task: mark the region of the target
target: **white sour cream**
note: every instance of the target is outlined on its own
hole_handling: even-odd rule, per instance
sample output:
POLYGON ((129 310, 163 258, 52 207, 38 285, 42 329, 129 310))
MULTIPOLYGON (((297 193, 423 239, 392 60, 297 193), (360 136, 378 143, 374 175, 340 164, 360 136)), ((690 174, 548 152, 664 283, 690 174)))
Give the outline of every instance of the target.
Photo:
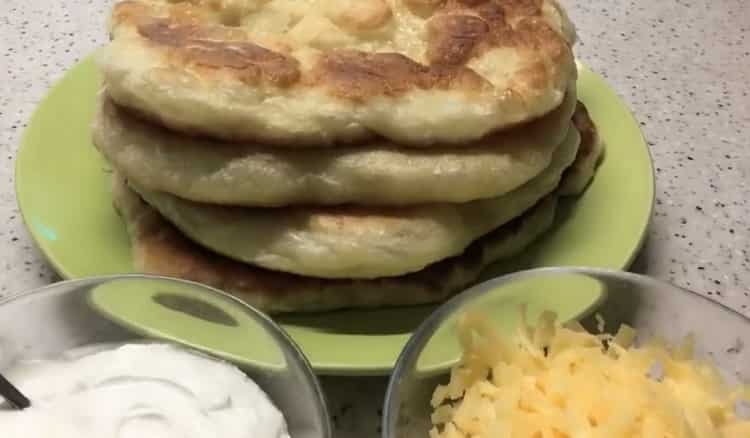
POLYGON ((165 344, 127 344, 119 346, 85 348, 69 352, 60 359, 20 363, 7 372, 7 377, 32 400, 32 407, 22 411, 0 410, 0 435, 4 438, 289 438, 283 416, 259 387, 237 368, 229 364, 165 344))

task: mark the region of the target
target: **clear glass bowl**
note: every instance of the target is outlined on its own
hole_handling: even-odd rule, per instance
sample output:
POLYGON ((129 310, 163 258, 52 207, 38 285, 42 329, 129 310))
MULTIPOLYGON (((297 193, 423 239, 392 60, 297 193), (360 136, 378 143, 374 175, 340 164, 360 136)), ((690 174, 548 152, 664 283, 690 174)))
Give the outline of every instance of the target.
POLYGON ((640 339, 656 335, 676 345, 690 334, 696 335, 696 353, 700 356, 709 356, 731 384, 750 380, 750 320, 735 311, 695 293, 652 278, 631 273, 581 268, 545 268, 516 273, 482 283, 460 294, 440 307, 417 329, 400 356, 389 383, 383 412, 382 437, 387 438, 412 438, 427 437, 430 426, 430 398, 437 384, 446 382, 449 367, 458 361, 460 351, 455 334, 455 319, 469 309, 480 309, 501 329, 510 329, 518 324, 520 304, 526 304, 530 322, 543 310, 557 311, 560 320, 580 319, 589 330, 597 330, 596 314, 601 315, 606 322, 605 332, 613 332, 623 323, 635 327, 640 339))
POLYGON ((152 276, 125 275, 61 282, 40 289, 11 296, 0 301, 0 370, 5 369, 20 359, 33 359, 58 356, 66 350, 91 344, 154 340, 174 342, 231 362, 238 366, 265 391, 285 416, 291 436, 295 438, 331 438, 331 427, 324 396, 318 381, 305 357, 284 331, 265 315, 229 295, 196 283, 152 276))

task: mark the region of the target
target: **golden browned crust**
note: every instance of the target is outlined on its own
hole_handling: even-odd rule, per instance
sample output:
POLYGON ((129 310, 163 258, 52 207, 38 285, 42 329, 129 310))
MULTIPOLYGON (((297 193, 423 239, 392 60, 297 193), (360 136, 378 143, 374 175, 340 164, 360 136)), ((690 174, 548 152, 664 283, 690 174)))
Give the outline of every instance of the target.
MULTIPOLYGON (((144 1, 128 0, 115 5, 112 24, 131 26, 154 48, 165 51, 172 62, 194 67, 225 70, 244 82, 253 83, 263 80, 278 86, 305 85, 321 85, 336 97, 358 100, 380 95, 393 96, 403 94, 413 89, 456 89, 474 91, 491 86, 488 81, 465 64, 493 48, 510 47, 544 52, 555 63, 563 63, 562 58, 570 55, 570 47, 564 36, 552 29, 543 17, 542 0, 482 0, 410 1, 418 7, 429 8, 430 17, 426 24, 426 65, 398 53, 371 53, 352 49, 327 51, 320 56, 308 77, 301 75, 298 61, 287 54, 261 47, 251 41, 250 33, 236 26, 242 17, 231 13, 218 24, 206 18, 219 13, 218 3, 207 0, 191 0, 174 2, 168 5, 165 17, 144 1)), ((390 21, 392 10, 383 0, 370 0, 354 11, 344 10, 333 18, 341 27, 354 26, 359 31, 382 27, 390 21)), ((546 82, 549 73, 542 60, 519 75, 519 86, 532 86, 546 82)))
POLYGON ((153 43, 160 45, 169 50, 173 60, 202 67, 221 69, 231 69, 238 79, 246 83, 255 84, 262 80, 278 86, 288 86, 298 81, 300 77, 298 62, 290 57, 261 47, 248 41, 217 40, 209 39, 215 35, 229 37, 219 28, 212 28, 195 24, 179 24, 166 19, 155 19, 138 25, 139 33, 153 43))
POLYGON ((490 33, 490 24, 480 17, 472 15, 443 14, 433 17, 427 24, 428 43, 426 57, 431 65, 440 65, 453 66, 465 64, 482 42, 490 33))
POLYGON ((443 9, 438 8, 427 23, 428 43, 428 59, 431 65, 460 65, 492 48, 499 47, 509 47, 543 49, 558 56, 565 52, 567 44, 543 19, 541 0, 487 0, 463 1, 455 0, 443 2, 443 9))
POLYGON ((352 50, 339 50, 323 55, 313 71, 313 81, 324 84, 332 95, 353 100, 361 100, 378 95, 393 96, 401 95, 414 88, 426 89, 435 88, 443 89, 456 88, 475 91, 491 86, 486 80, 472 70, 461 66, 449 67, 438 65, 429 67, 416 62, 403 55, 395 53, 369 53, 352 50))

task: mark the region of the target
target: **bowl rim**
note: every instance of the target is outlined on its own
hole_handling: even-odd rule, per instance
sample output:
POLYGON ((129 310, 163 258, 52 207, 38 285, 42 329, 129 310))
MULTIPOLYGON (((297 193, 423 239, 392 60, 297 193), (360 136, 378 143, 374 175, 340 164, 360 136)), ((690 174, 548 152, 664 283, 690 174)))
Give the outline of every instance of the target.
POLYGON ((544 267, 523 270, 499 276, 477 284, 457 294, 442 304, 433 312, 416 328, 398 357, 388 382, 382 409, 383 413, 381 421, 381 438, 393 438, 390 434, 390 425, 395 423, 394 412, 389 408, 399 401, 397 390, 408 359, 413 357, 416 352, 426 344, 428 338, 442 322, 464 304, 491 291, 494 287, 524 278, 530 278, 542 275, 567 274, 586 274, 594 276, 607 276, 632 281, 639 281, 666 288, 676 289, 695 296, 710 304, 722 309, 741 318, 750 323, 750 318, 736 310, 722 303, 709 298, 702 294, 670 282, 650 276, 633 272, 591 267, 544 267))
POLYGON ((125 279, 142 279, 172 282, 195 286, 205 291, 232 302, 250 313, 268 328, 274 331, 278 338, 287 343, 288 351, 292 354, 294 359, 301 367, 304 377, 313 390, 320 414, 323 434, 321 438, 332 438, 333 432, 327 400, 320 381, 315 374, 309 361, 298 345, 284 329, 269 316, 253 306, 226 292, 199 282, 166 276, 135 273, 137 274, 116 274, 86 277, 78 279, 64 280, 48 284, 37 288, 11 293, 0 299, 0 307, 8 305, 21 299, 36 295, 42 295, 67 286, 82 286, 110 281, 125 279))

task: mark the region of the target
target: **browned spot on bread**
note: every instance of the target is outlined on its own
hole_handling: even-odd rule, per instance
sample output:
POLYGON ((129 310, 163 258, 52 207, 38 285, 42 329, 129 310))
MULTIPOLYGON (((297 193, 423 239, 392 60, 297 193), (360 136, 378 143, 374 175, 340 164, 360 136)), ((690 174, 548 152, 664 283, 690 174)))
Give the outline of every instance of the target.
POLYGON ((490 31, 490 25, 480 17, 470 15, 442 14, 432 18, 427 24, 428 45, 427 50, 427 59, 430 64, 454 66, 465 64, 472 55, 476 46, 483 40, 490 31))
POLYGON ((340 97, 356 100, 362 100, 377 95, 396 96, 415 88, 425 89, 434 88, 446 89, 451 88, 461 88, 467 90, 480 90, 490 84, 475 72, 465 67, 425 66, 401 54, 395 53, 370 53, 352 50, 340 50, 324 54, 320 59, 315 68, 314 78, 328 87, 333 94, 340 97))
POLYGON ((563 38, 544 21, 541 6, 541 0, 513 0, 504 2, 481 0, 457 0, 446 5, 444 13, 433 16, 427 25, 432 26, 435 20, 434 30, 427 43, 433 45, 453 34, 458 38, 470 39, 477 48, 470 56, 479 56, 486 50, 495 47, 507 47, 530 48, 539 50, 551 47, 556 49, 560 46, 567 46, 563 38), (475 29, 475 33, 470 33, 468 29, 475 29), (477 29, 487 29, 481 33, 477 29), (479 24, 477 20, 481 20, 483 24, 479 24))
POLYGON ((525 17, 542 16, 542 0, 504 0, 499 2, 510 17, 525 17))
POLYGON ((165 19, 156 19, 138 26, 138 31, 145 39, 170 48, 187 63, 212 68, 226 68, 240 71, 236 76, 245 82, 252 83, 264 80, 279 86, 287 86, 296 82, 301 77, 297 60, 284 55, 264 48, 247 41, 233 41, 232 31, 191 24, 176 24, 165 19), (220 40, 208 38, 217 33, 231 38, 220 40))
MULTIPOLYGON (((480 56, 488 50, 499 47, 511 47, 544 52, 556 63, 564 63, 563 57, 570 56, 570 49, 564 38, 551 28, 543 18, 540 0, 511 0, 502 2, 483 0, 450 0, 441 11, 433 15, 427 23, 427 48, 426 57, 430 65, 457 66, 466 65, 472 58, 480 56)), ((542 89, 550 77, 547 64, 541 59, 525 67, 516 76, 514 83, 521 89, 542 89)))
POLYGON ((126 0, 115 4, 113 9, 112 20, 115 23, 132 23, 136 22, 149 14, 151 9, 146 5, 138 1, 132 0, 126 0))
POLYGON ((484 15, 480 11, 501 11, 511 24, 516 19, 523 17, 542 17, 542 0, 446 0, 442 7, 442 11, 474 11, 479 13, 479 15, 484 15))
POLYGON ((432 15, 437 9, 442 7, 446 0, 403 0, 409 10, 414 14, 421 17, 428 17, 432 15))
POLYGON ((138 26, 138 31, 141 36, 155 43, 172 47, 179 47, 192 39, 198 39, 203 31, 199 25, 188 25, 184 24, 180 25, 174 24, 162 19, 156 19, 138 26))
POLYGON ((427 6, 430 7, 437 7, 445 3, 446 0, 403 0, 408 5, 406 6, 423 7, 427 6))
POLYGON ((478 3, 474 8, 475 13, 493 27, 493 32, 497 32, 499 27, 506 28, 506 16, 505 11, 501 5, 495 2, 476 2, 478 3))

